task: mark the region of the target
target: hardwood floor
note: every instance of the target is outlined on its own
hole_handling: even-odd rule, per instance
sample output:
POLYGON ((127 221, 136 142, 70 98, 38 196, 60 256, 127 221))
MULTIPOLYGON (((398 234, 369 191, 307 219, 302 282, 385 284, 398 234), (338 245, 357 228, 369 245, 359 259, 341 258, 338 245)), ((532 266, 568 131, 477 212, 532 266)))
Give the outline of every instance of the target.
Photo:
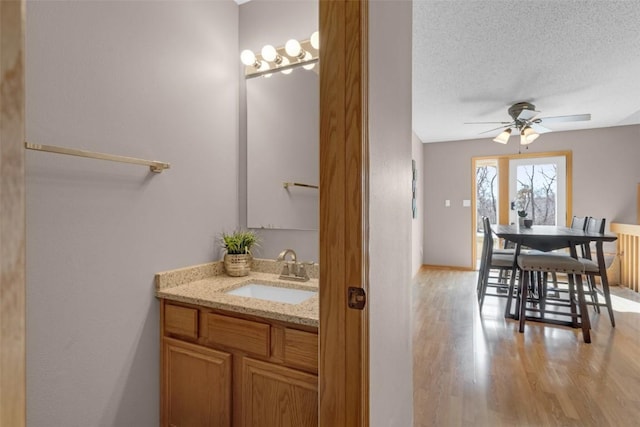
POLYGON ((430 270, 423 268, 413 282, 414 427, 433 426, 640 426, 640 297, 626 288, 613 287, 616 328, 612 328, 605 309, 598 316, 591 308, 592 344, 584 343, 579 329, 529 322, 523 335, 517 332, 517 322, 503 318, 505 299, 487 297, 480 317, 475 292, 477 272, 430 270))

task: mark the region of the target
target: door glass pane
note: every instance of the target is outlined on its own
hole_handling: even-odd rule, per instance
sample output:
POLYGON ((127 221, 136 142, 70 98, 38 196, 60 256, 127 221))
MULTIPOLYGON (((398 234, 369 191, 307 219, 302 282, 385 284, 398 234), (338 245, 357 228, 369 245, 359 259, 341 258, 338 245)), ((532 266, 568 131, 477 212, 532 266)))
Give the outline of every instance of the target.
POLYGON ((556 225, 557 174, 558 170, 556 164, 531 164, 517 166, 517 193, 516 197, 518 210, 523 210, 526 214, 526 218, 533 220, 533 224, 538 225, 556 225))
POLYGON ((509 178, 509 194, 511 203, 510 216, 510 222, 515 224, 524 213, 526 219, 532 219, 534 225, 566 225, 566 159, 563 155, 555 157, 546 157, 519 159, 510 159, 509 178))
POLYGON ((477 213, 476 218, 477 231, 483 232, 482 219, 483 216, 487 216, 492 224, 496 224, 498 219, 497 217, 498 209, 498 178, 497 162, 493 161, 492 163, 487 162, 483 164, 479 164, 476 168, 476 209, 477 213))

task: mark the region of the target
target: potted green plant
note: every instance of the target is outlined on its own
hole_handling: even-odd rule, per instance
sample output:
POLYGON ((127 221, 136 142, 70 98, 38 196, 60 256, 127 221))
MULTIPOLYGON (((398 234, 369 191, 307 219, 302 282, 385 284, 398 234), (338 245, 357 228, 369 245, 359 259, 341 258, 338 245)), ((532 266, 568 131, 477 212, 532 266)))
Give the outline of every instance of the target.
POLYGON ((525 228, 529 228, 531 227, 532 221, 531 220, 527 220, 527 212, 523 210, 520 210, 516 213, 518 213, 518 217, 519 223, 520 226, 524 226, 525 228))
POLYGON ((224 261, 225 270, 228 275, 236 277, 249 275, 252 257, 251 252, 252 247, 257 246, 259 239, 255 232, 248 230, 239 230, 229 234, 222 232, 221 243, 221 247, 225 250, 224 261))

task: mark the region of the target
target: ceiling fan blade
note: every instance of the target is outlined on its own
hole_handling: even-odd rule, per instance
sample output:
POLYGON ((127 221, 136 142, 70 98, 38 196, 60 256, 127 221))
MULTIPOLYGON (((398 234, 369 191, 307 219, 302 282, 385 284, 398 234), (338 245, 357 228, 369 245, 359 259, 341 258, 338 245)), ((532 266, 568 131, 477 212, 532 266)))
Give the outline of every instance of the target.
POLYGON ((555 123, 567 122, 578 121, 589 121, 591 118, 591 114, 577 114, 579 115, 557 116, 540 118, 535 120, 536 123, 542 123, 546 124, 555 123))
POLYGON ((526 109, 523 109, 518 116, 517 119, 522 121, 526 121, 530 120, 536 116, 540 112, 538 111, 526 109))
POLYGON ((545 133, 552 132, 552 130, 545 127, 537 123, 531 123, 530 126, 536 133, 541 134, 545 133))
POLYGON ((513 122, 499 122, 495 121, 497 122, 466 122, 462 124, 501 124, 506 125, 511 123, 513 122))
MULTIPOLYGON (((502 125, 504 126, 501 126, 485 131, 479 133, 480 135, 483 134, 495 131, 501 129, 506 129, 512 127, 510 126, 502 125)), ((508 123, 506 124, 510 125, 513 123, 508 123)))

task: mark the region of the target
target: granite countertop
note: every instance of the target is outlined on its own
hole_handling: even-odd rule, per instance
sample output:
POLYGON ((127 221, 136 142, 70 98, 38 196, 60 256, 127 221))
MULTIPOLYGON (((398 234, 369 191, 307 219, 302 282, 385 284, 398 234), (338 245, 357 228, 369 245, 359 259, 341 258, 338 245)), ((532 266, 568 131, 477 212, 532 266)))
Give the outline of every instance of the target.
POLYGON ((156 296, 160 298, 251 315, 303 325, 317 327, 319 314, 319 301, 318 294, 299 304, 289 304, 226 294, 225 291, 237 288, 251 282, 257 282, 265 284, 272 284, 284 287, 316 291, 318 290, 317 265, 310 269, 309 274, 312 278, 306 282, 289 281, 279 279, 279 272, 282 264, 271 260, 261 260, 255 259, 253 263, 253 269, 248 276, 240 277, 230 277, 225 274, 223 265, 220 261, 159 273, 155 275, 156 289, 156 296))

